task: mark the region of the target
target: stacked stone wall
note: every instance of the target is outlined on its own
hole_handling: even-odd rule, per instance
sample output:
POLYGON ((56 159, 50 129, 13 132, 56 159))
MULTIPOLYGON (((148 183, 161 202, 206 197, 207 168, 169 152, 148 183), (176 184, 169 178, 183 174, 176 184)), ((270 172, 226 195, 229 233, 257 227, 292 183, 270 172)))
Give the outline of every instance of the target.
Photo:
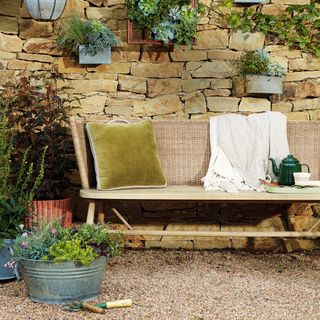
MULTIPOLYGON (((199 38, 193 49, 134 45, 127 43, 127 9, 124 0, 69 0, 62 18, 54 22, 40 22, 31 19, 22 0, 2 0, 0 8, 0 89, 9 81, 15 81, 19 75, 27 76, 34 85, 42 85, 49 81, 55 82, 60 91, 60 95, 74 108, 71 113, 86 117, 106 115, 111 118, 158 118, 193 119, 208 118, 213 115, 232 112, 279 111, 284 113, 292 120, 320 119, 320 60, 298 50, 291 50, 286 46, 278 45, 259 33, 249 33, 233 32, 218 18, 213 9, 217 3, 210 0, 202 0, 206 8, 206 13, 199 23, 199 38), (121 41, 120 45, 112 50, 112 63, 97 66, 79 65, 75 59, 63 55, 55 46, 55 39, 61 23, 73 12, 77 12, 83 18, 97 18, 107 23, 121 41), (283 65, 287 70, 284 95, 249 96, 244 93, 242 82, 233 80, 237 73, 234 63, 245 50, 254 50, 262 47, 266 48, 273 60, 283 65)), ((305 230, 316 215, 314 210, 304 205, 303 209, 294 207, 289 212, 289 218, 283 218, 283 213, 276 210, 270 223, 262 224, 261 228, 270 227, 277 228, 282 223, 283 229, 305 230)), ((146 245, 151 247, 154 240, 157 246, 196 248, 207 247, 225 247, 242 248, 247 246, 247 239, 232 240, 227 239, 210 242, 191 239, 181 239, 181 244, 172 243, 172 239, 152 239, 146 245)), ((213 206, 202 211, 197 207, 192 208, 189 220, 207 220, 219 211, 219 217, 213 221, 213 228, 228 228, 231 209, 227 207, 217 208, 213 206)), ((309 0, 272 0, 263 5, 262 13, 278 14, 291 4, 305 4, 309 0)), ((139 205, 134 210, 127 206, 124 211, 129 216, 135 211, 137 221, 143 218, 159 217, 159 213, 146 209, 139 205)), ((315 242, 300 242, 300 247, 315 247, 315 242)), ((186 220, 181 213, 183 208, 180 203, 180 213, 164 210, 186 220)), ((242 212, 238 220, 237 230, 241 229, 242 212)), ((74 183, 79 184, 78 175, 73 175, 74 183)), ((78 205, 76 212, 80 217, 82 206, 78 205)), ((160 228, 170 226, 171 222, 167 220, 160 228)), ((255 215, 259 216, 264 210, 255 209, 255 215)), ((239 211, 252 211, 248 205, 239 211)), ((74 187, 73 195, 78 194, 79 187, 74 187)), ((253 225, 259 228, 259 224, 254 220, 253 225)), ((184 228, 178 225, 169 228, 184 228)), ((270 249, 270 241, 265 247, 270 249)), ((186 204, 183 211, 188 211, 186 204)), ((273 244, 276 248, 278 239, 273 244)))

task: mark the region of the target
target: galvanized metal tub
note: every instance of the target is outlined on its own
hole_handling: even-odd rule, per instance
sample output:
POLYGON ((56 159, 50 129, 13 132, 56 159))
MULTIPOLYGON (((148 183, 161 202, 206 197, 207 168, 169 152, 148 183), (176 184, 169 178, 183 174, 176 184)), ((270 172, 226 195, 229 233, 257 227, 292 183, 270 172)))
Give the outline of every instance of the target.
POLYGON ((249 93, 273 94, 281 94, 283 93, 283 89, 284 77, 280 77, 263 75, 246 75, 246 92, 249 93))
POLYGON ((96 298, 101 292, 101 287, 106 267, 106 257, 100 257, 89 265, 80 265, 73 262, 62 262, 58 264, 51 261, 36 261, 25 259, 19 261, 19 270, 25 283, 27 294, 32 301, 51 304, 58 304, 72 300, 84 300, 96 298))
POLYGON ((10 248, 12 245, 14 241, 13 239, 4 239, 4 243, 2 247, 1 245, 0 252, 0 280, 8 280, 16 278, 15 272, 14 268, 10 268, 5 266, 5 264, 11 260, 12 256, 10 248))

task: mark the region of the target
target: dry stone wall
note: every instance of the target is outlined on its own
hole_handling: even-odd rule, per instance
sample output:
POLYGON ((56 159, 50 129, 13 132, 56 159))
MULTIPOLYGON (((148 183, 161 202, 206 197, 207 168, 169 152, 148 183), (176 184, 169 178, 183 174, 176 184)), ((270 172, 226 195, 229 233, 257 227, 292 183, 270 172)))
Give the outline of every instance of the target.
MULTIPOLYGON (((289 119, 320 119, 320 60, 298 50, 289 50, 287 46, 277 45, 260 33, 231 32, 214 12, 213 8, 217 3, 210 0, 202 1, 206 7, 206 13, 199 23, 199 39, 193 49, 133 45, 127 44, 127 9, 124 0, 68 0, 66 9, 61 19, 54 22, 39 22, 30 18, 22 0, 3 0, 0 10, 0 86, 4 86, 8 80, 15 80, 20 73, 31 78, 34 84, 43 84, 47 81, 55 81, 62 96, 75 108, 73 112, 82 116, 105 115, 111 117, 138 117, 195 119, 206 118, 219 113, 275 110, 287 114, 289 119), (117 48, 113 48, 111 64, 94 66, 78 65, 75 59, 63 56, 55 47, 55 38, 61 22, 74 11, 84 18, 95 18, 103 20, 115 31, 121 42, 117 48), (243 91, 243 82, 232 80, 237 73, 233 62, 238 59, 244 50, 254 50, 265 46, 274 61, 282 64, 288 71, 283 95, 258 96, 249 96, 243 91)), ((309 0, 272 0, 263 5, 262 13, 280 13, 290 4, 305 4, 309 0)))
MULTIPOLYGON (((206 13, 199 25, 199 39, 193 49, 132 45, 127 43, 127 9, 124 0, 68 0, 66 9, 61 19, 54 22, 42 22, 31 20, 22 0, 2 0, 0 8, 0 89, 9 81, 15 81, 19 75, 27 76, 33 84, 42 85, 49 81, 55 82, 60 91, 60 95, 74 108, 71 113, 86 117, 103 115, 112 118, 162 118, 193 119, 208 118, 213 115, 232 112, 265 111, 270 110, 283 112, 291 119, 301 120, 320 119, 320 61, 298 50, 290 50, 286 46, 274 44, 270 39, 259 33, 233 33, 217 17, 213 10, 215 2, 210 0, 202 0, 206 8, 206 13), (82 18, 95 18, 103 20, 114 30, 121 41, 120 45, 112 50, 112 64, 96 66, 79 65, 75 59, 65 56, 55 48, 55 40, 60 23, 73 12, 77 12, 82 18), (281 63, 288 71, 283 95, 259 96, 247 96, 243 89, 243 82, 232 79, 237 73, 233 63, 244 51, 265 47, 274 61, 281 63)), ((180 220, 208 221, 212 220, 213 228, 231 228, 230 224, 235 223, 236 230, 248 230, 248 226, 240 226, 244 218, 243 212, 255 212, 251 215, 255 217, 265 210, 245 206, 240 209, 227 207, 191 207, 178 205, 174 209, 166 208, 161 212, 146 208, 138 204, 134 208, 124 205, 124 214, 130 219, 138 221, 143 218, 159 221, 159 217, 167 213, 169 217, 177 216, 179 221, 167 220, 159 227, 180 230, 189 227, 179 224, 180 220)), ((281 224, 285 229, 296 230, 306 230, 313 219, 315 210, 305 206, 300 207, 292 206, 286 219, 282 211, 274 210, 269 220, 260 225, 253 219, 250 224, 256 229, 268 227, 275 229, 281 224)), ((248 239, 181 239, 180 243, 167 239, 156 239, 151 237, 144 243, 146 247, 225 248, 248 248, 248 239)), ((272 0, 263 6, 263 13, 277 13, 282 11, 290 4, 304 4, 309 0, 272 0)), ((270 250, 278 248, 278 240, 255 239, 254 248, 270 250)), ((293 248, 316 248, 315 242, 298 240, 289 244, 293 248)), ((78 218, 85 207, 80 205, 76 210, 78 218)), ((80 187, 76 187, 71 193, 75 198, 80 187)), ((74 183, 79 185, 78 176, 73 175, 74 183)), ((140 242, 132 241, 132 246, 139 246, 140 242)), ((154 222, 152 228, 158 227, 154 222)))

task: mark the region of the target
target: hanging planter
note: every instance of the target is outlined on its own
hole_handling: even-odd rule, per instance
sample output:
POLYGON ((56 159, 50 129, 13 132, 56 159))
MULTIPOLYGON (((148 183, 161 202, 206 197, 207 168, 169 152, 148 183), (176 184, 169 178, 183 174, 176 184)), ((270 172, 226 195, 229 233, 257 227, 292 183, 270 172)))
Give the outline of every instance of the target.
POLYGON ((49 21, 53 21, 58 19, 62 14, 65 8, 66 2, 68 0, 24 0, 28 11, 31 17, 36 20, 49 21))

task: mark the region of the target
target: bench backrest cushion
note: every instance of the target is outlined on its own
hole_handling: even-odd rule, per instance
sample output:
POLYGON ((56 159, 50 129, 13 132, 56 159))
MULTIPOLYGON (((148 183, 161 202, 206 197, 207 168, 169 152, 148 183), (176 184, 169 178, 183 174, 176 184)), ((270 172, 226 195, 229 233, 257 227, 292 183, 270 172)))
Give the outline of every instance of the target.
MULTIPOLYGON (((153 121, 158 149, 163 171, 167 179, 168 185, 201 185, 201 179, 206 173, 208 167, 210 156, 209 127, 209 120, 160 120, 158 121, 153 121)), ((290 152, 303 163, 308 163, 312 174, 311 180, 320 180, 320 121, 288 121, 288 136, 290 152)), ((95 188, 96 185, 93 161, 85 128, 86 121, 71 119, 71 127, 81 179, 83 189, 95 188)), ((101 122, 103 120, 89 120, 101 122)))

